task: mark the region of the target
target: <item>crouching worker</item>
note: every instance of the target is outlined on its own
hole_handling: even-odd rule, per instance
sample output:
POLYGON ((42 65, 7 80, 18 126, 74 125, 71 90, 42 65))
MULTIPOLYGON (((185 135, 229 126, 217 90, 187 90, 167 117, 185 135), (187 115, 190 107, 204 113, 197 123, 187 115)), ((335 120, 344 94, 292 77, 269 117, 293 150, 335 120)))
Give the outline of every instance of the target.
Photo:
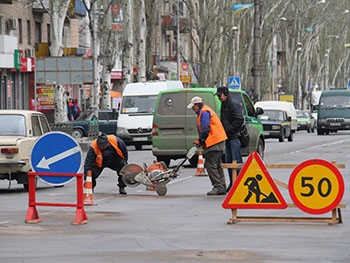
POLYGON ((119 175, 121 169, 127 164, 128 158, 128 154, 126 146, 124 142, 118 137, 114 135, 110 135, 100 134, 97 139, 92 142, 88 150, 84 166, 84 181, 86 178, 88 171, 91 171, 92 175, 92 185, 94 190, 96 184, 96 180, 102 172, 104 168, 109 168, 117 172, 118 178, 119 193, 125 195, 127 194, 125 188, 126 186, 122 179, 122 176, 119 175))

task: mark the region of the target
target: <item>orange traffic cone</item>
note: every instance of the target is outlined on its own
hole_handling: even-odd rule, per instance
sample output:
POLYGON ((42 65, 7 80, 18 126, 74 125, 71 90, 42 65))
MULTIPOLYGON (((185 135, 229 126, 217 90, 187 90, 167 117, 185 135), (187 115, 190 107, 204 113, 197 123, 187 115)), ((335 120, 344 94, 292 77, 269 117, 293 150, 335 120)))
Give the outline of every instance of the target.
POLYGON ((195 176, 207 176, 206 171, 205 173, 204 162, 203 156, 201 151, 200 150, 198 157, 197 170, 195 176))
POLYGON ((94 201, 93 200, 92 181, 92 175, 91 171, 88 171, 85 183, 84 184, 84 205, 95 205, 94 201))

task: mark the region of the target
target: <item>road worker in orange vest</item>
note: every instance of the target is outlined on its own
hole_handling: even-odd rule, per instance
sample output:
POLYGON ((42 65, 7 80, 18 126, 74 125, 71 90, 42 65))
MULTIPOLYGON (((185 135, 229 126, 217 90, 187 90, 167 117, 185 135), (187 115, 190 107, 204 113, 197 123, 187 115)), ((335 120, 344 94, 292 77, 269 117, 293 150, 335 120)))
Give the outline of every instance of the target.
POLYGON ((197 127, 199 135, 199 139, 193 143, 203 147, 203 155, 205 159, 205 163, 204 166, 206 169, 213 187, 212 190, 207 193, 207 195, 221 195, 226 194, 226 189, 225 176, 221 165, 225 142, 227 138, 225 131, 219 118, 215 112, 208 106, 204 104, 201 97, 196 96, 191 99, 190 105, 188 104, 187 108, 192 109, 197 115, 197 127))
POLYGON ((102 133, 93 141, 89 147, 85 161, 84 168, 84 178, 86 181, 87 172, 90 171, 92 172, 92 185, 94 190, 96 184, 96 180, 102 172, 104 168, 109 168, 117 172, 118 177, 118 181, 119 193, 125 195, 127 194, 125 188, 126 186, 122 179, 122 176, 119 174, 121 169, 127 164, 128 160, 128 153, 127 148, 123 140, 118 137, 114 135, 106 135, 102 133))

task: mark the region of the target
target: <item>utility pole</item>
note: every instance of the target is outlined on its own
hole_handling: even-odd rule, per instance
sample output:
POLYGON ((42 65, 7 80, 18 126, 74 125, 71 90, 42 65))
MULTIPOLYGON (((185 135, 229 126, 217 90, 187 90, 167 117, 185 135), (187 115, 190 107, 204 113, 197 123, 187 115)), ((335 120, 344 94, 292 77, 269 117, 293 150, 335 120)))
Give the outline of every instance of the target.
POLYGON ((302 92, 301 77, 301 67, 300 62, 301 64, 300 58, 303 44, 299 42, 297 44, 297 76, 298 98, 297 103, 298 101, 298 106, 297 104, 298 109, 304 110, 303 109, 302 101, 303 96, 302 92))
POLYGON ((231 76, 236 76, 236 44, 237 40, 236 39, 236 35, 238 31, 238 27, 237 26, 233 26, 232 28, 233 42, 233 58, 232 56, 233 60, 232 62, 233 66, 232 71, 233 71, 232 73, 233 75, 231 76))
POLYGON ((179 6, 180 8, 179 1, 181 0, 177 0, 177 80, 180 80, 180 11, 179 6))
POLYGON ((254 45, 253 66, 253 86, 254 84, 253 91, 253 101, 256 102, 260 100, 261 100, 261 93, 260 82, 261 73, 260 68, 261 46, 260 25, 260 0, 254 0, 254 45))

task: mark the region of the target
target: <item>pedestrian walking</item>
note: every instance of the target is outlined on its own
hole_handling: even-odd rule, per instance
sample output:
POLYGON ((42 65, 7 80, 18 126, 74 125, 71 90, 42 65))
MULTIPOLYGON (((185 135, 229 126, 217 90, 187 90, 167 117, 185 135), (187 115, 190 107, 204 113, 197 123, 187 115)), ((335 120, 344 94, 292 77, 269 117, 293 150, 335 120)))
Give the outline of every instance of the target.
POLYGON ((225 176, 221 164, 222 155, 224 150, 224 143, 227 138, 223 127, 219 118, 215 112, 208 106, 204 104, 201 97, 195 96, 191 100, 187 107, 193 110, 197 115, 197 128, 199 136, 199 139, 193 143, 203 147, 203 155, 205 159, 205 163, 204 166, 208 173, 213 189, 207 193, 207 195, 221 195, 226 194, 226 189, 225 176))
MULTIPOLYGON (((238 134, 244 122, 244 117, 240 107, 239 102, 235 100, 230 95, 228 88, 223 86, 224 87, 218 87, 216 94, 221 102, 222 102, 220 114, 220 119, 225 131, 227 138, 225 142, 225 153, 226 163, 232 163, 233 159, 237 161, 237 163, 243 163, 241 152, 241 147, 240 142, 238 138, 238 134)), ((228 192, 232 186, 232 169, 228 168, 229 180, 229 184, 226 190, 228 192)), ((237 169, 237 176, 239 173, 241 169, 237 169)))
POLYGON ((96 186, 96 180, 102 172, 104 168, 109 168, 117 172, 118 178, 119 193, 126 195, 127 193, 125 189, 126 186, 122 179, 122 177, 120 174, 120 170, 127 164, 128 160, 128 153, 127 148, 123 140, 118 137, 114 135, 110 135, 100 134, 97 139, 94 140, 89 147, 85 161, 84 166, 84 178, 86 181, 86 177, 89 170, 92 174, 92 184, 93 190, 96 186))

